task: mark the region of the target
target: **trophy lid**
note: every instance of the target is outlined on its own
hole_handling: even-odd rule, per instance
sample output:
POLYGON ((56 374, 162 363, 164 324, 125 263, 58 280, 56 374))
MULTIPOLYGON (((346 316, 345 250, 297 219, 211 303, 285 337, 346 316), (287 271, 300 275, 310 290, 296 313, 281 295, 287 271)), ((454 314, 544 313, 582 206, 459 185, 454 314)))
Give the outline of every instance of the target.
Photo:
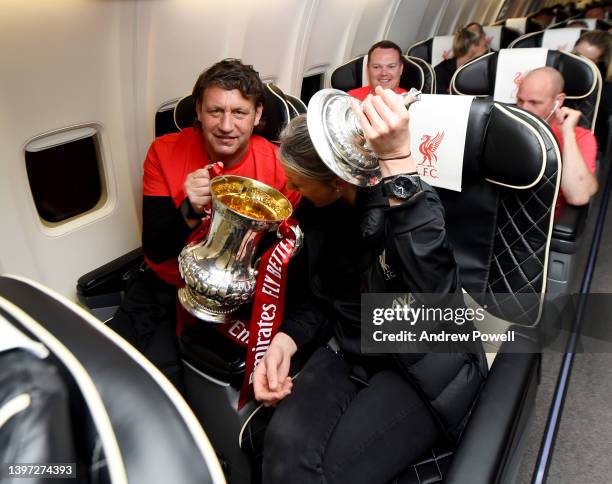
MULTIPOLYGON (((335 89, 323 89, 314 94, 309 103, 307 113, 307 124, 310 137, 317 153, 326 166, 344 181, 362 187, 378 185, 382 178, 377 156, 370 148, 357 119, 352 111, 351 106, 353 98, 345 92, 335 89)), ((421 92, 412 88, 408 94, 418 100, 421 92)))

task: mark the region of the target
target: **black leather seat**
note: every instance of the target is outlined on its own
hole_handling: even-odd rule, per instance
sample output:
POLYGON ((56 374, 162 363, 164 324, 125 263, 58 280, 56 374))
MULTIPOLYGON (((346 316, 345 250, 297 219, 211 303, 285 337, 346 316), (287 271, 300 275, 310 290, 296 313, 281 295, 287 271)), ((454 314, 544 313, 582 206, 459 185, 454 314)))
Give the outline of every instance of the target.
MULTIPOLYGON (((0 277, 0 409, 13 409, 6 423, 0 426, 0 454, 2 462, 77 462, 77 482, 96 483, 223 483, 225 479, 213 449, 194 415, 172 384, 137 351, 97 319, 63 297, 36 283, 11 277, 0 277)), ((39 478, 29 482, 49 482, 39 478)))
MULTIPOLYGON (((511 48, 523 48, 538 47, 542 47, 542 42, 545 32, 546 31, 540 31, 523 35, 514 40, 508 47, 511 48)), ((575 29, 567 29, 568 31, 570 30, 574 32, 579 31, 580 35, 587 30, 575 29)), ((570 51, 574 44, 568 46, 570 51)))
MULTIPOLYGON (((588 129, 593 129, 601 95, 601 87, 602 83, 600 73, 593 63, 577 55, 566 52, 549 50, 546 57, 546 65, 558 69, 565 81, 566 105, 582 112, 580 125, 588 129)), ((498 52, 493 52, 467 63, 456 72, 451 82, 451 91, 456 94, 483 96, 493 95, 495 88, 498 52)))
MULTIPOLYGON (((612 28, 612 24, 610 21, 597 19, 571 18, 569 18, 549 26, 549 28, 553 29, 560 28, 565 28, 569 23, 582 21, 588 23, 594 23, 593 28, 600 30, 607 30, 612 28)), ((589 30, 593 29, 589 24, 589 30)))
MULTIPOLYGON (((462 192, 437 188, 446 211, 447 232, 454 249, 464 288, 479 303, 486 304, 488 313, 504 321, 503 333, 510 326, 517 332, 515 341, 504 344, 493 362, 489 376, 457 449, 446 446, 432 449, 417 463, 408 467, 394 482, 405 484, 431 482, 471 484, 496 482, 511 474, 518 464, 516 449, 532 409, 537 384, 539 363, 536 328, 540 321, 546 288, 547 254, 551 238, 553 213, 559 184, 558 166, 560 155, 554 137, 542 121, 520 109, 493 102, 489 99, 474 99, 470 107, 463 159, 462 192)), ((241 431, 241 443, 256 462, 261 459, 263 436, 269 411, 261 408, 241 431)), ((410 123, 419 124, 419 119, 414 115, 410 123)))
POLYGON ((529 17, 514 18, 510 19, 503 19, 495 22, 491 25, 500 25, 513 31, 517 34, 521 35, 542 30, 541 25, 533 20, 529 17), (520 28, 515 28, 516 23, 522 24, 520 28))
MULTIPOLYGON (((599 71, 593 63, 575 54, 549 50, 546 57, 546 65, 558 69, 565 79, 566 105, 581 111, 583 115, 579 122, 582 127, 593 130, 599 105, 602 81, 599 71)), ((549 274, 549 291, 556 293, 566 292, 574 270, 575 264, 573 256, 582 241, 581 237, 588 211, 588 206, 580 207, 566 206, 555 225, 549 263, 553 269, 549 274)), ((451 90, 458 94, 482 96, 489 96, 493 94, 495 87, 497 60, 498 53, 490 53, 463 66, 455 74, 451 83, 451 90)))
MULTIPOLYGON (((407 56, 402 56, 402 60, 404 67, 399 86, 407 90, 413 87, 418 89, 427 94, 435 93, 435 74, 432 67, 426 62, 421 59, 407 56)), ((366 56, 359 56, 334 69, 331 78, 331 85, 333 88, 345 91, 361 87, 367 84, 367 78, 364 78, 364 62, 367 62, 366 56)))

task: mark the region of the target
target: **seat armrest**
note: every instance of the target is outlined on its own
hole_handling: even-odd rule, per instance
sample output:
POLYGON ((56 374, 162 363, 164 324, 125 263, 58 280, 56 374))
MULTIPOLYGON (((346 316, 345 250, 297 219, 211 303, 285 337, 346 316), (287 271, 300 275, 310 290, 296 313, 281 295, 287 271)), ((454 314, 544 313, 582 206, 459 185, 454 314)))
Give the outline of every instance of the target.
POLYGON ((581 206, 565 205, 554 223, 551 244, 551 250, 570 254, 575 252, 581 235, 583 233, 586 221, 589 211, 589 205, 581 206))
POLYGON ((511 461, 528 418, 532 411, 538 379, 540 360, 537 346, 533 341, 516 332, 516 341, 504 343, 492 366, 484 386, 457 449, 445 480, 445 484, 488 484, 500 481, 501 476, 511 471, 511 461), (508 353, 514 350, 518 353, 508 353))
POLYGON ((77 282, 77 294, 79 301, 87 307, 91 309, 107 306, 115 306, 121 303, 122 293, 125 288, 129 274, 134 270, 138 269, 144 260, 142 248, 138 248, 102 266, 95 269, 80 277, 77 282))

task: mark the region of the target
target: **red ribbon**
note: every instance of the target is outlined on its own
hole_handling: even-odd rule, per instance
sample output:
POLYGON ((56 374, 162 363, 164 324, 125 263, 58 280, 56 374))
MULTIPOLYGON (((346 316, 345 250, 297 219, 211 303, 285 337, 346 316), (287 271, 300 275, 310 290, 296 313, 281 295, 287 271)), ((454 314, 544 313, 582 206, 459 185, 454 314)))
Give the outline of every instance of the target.
POLYGON ((278 231, 283 238, 274 244, 262 257, 259 266, 248 339, 245 377, 241 389, 238 404, 238 411, 253 397, 253 371, 263 357, 272 339, 279 329, 283 318, 288 263, 296 249, 296 237, 293 227, 297 226, 297 221, 288 218, 280 224, 278 231))

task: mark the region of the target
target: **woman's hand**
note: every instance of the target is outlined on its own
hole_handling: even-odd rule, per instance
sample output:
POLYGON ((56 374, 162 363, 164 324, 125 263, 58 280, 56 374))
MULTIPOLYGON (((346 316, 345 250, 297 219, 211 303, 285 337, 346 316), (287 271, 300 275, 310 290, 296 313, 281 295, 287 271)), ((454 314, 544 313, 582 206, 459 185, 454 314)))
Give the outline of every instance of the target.
POLYGON ((369 95, 361 105, 357 102, 353 102, 353 111, 359 121, 369 145, 380 158, 380 165, 383 176, 390 176, 395 174, 416 171, 416 166, 412 157, 406 157, 410 152, 409 115, 402 98, 391 90, 384 89, 379 86, 375 90, 375 96, 369 95))
POLYGON ((264 406, 272 406, 277 404, 281 400, 291 393, 293 384, 289 374, 291 358, 298 348, 292 338, 285 333, 279 332, 274 337, 264 356, 255 369, 253 377, 253 387, 256 400, 261 401, 264 406))

